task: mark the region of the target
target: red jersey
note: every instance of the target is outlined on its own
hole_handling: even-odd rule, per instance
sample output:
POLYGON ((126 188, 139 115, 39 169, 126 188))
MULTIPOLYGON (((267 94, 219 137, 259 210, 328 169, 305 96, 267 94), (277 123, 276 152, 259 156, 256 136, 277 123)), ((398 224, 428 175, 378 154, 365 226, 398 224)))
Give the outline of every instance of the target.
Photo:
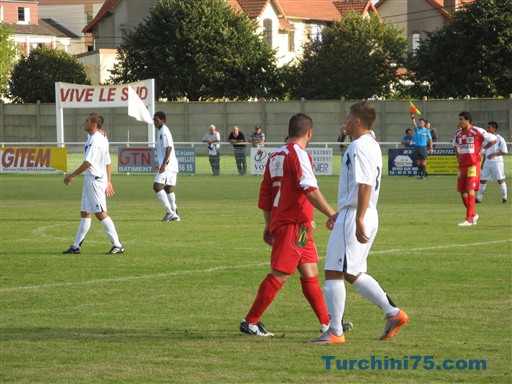
POLYGON ((313 206, 307 198, 306 194, 318 188, 317 180, 313 172, 311 156, 296 143, 289 143, 270 155, 266 165, 264 176, 260 189, 258 207, 263 210, 271 211, 270 231, 284 224, 309 222, 313 220, 313 206))
POLYGON ((483 129, 475 126, 470 126, 469 130, 465 131, 459 128, 456 133, 453 140, 452 145, 459 148, 459 166, 468 167, 474 165, 480 164, 481 160, 480 151, 485 140, 491 141, 496 140, 494 136, 483 129))

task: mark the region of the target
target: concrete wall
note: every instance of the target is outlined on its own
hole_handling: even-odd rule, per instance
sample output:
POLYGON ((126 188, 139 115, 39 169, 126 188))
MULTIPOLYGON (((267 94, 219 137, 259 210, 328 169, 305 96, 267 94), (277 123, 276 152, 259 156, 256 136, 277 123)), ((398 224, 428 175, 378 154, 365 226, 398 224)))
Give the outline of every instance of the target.
MULTIPOLYGON (((209 125, 214 123, 221 134, 222 140, 226 140, 234 125, 238 125, 243 133, 247 136, 253 132, 255 124, 262 125, 267 141, 282 142, 287 133, 288 121, 292 114, 303 112, 310 115, 314 122, 313 142, 335 142, 339 133, 340 124, 353 101, 336 100, 331 101, 245 102, 175 102, 157 103, 156 110, 164 111, 167 116, 167 121, 176 142, 200 142, 209 125)), ((464 110, 470 111, 473 115, 473 124, 485 128, 489 119, 499 122, 499 133, 508 141, 512 134, 512 98, 506 99, 421 100, 413 100, 415 105, 438 131, 441 141, 451 141, 458 122, 458 113, 464 110)), ((56 112, 54 104, 0 104, 0 143, 29 142, 56 143, 56 112)), ((409 101, 374 101, 377 111, 377 119, 374 130, 380 142, 400 142, 406 128, 410 127, 409 101)), ((106 108, 97 110, 105 117, 105 128, 111 142, 147 142, 147 125, 137 121, 127 115, 127 108, 106 108)), ((64 109, 65 143, 84 142, 83 123, 91 110, 85 109, 64 109)))

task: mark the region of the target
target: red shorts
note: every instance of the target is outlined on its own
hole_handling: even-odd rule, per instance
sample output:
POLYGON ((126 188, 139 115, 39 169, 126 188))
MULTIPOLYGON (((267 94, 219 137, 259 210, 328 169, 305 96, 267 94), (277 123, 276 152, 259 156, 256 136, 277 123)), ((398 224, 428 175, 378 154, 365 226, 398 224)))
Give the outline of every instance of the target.
POLYGON ((298 265, 305 263, 318 263, 319 260, 317 250, 312 237, 312 228, 310 223, 304 223, 300 224, 293 224, 283 225, 274 230, 273 234, 274 238, 271 257, 271 268, 286 273, 291 274, 295 273, 298 265))
POLYGON ((480 164, 467 167, 459 167, 458 174, 457 191, 461 193, 471 190, 477 191, 480 187, 480 164))

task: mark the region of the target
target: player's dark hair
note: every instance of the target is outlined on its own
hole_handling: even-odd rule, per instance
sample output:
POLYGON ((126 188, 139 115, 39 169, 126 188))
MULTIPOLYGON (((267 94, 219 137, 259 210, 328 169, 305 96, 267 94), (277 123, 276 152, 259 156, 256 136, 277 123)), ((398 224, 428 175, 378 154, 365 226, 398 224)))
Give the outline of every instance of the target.
POLYGON ((460 113, 459 112, 459 117, 463 117, 464 119, 470 121, 471 123, 472 119, 472 116, 470 112, 464 111, 460 113))
POLYGON ((165 113, 161 111, 157 111, 156 113, 155 111, 154 117, 158 118, 159 119, 164 121, 164 122, 166 121, 166 117, 165 113))
POLYGON ((350 106, 350 113, 355 117, 359 118, 367 128, 371 130, 375 121, 376 117, 376 113, 375 108, 370 102, 366 101, 360 101, 355 103, 350 106))
POLYGON ((101 129, 104 122, 104 119, 101 114, 97 113, 90 113, 89 116, 91 123, 96 124, 99 129, 101 129))
POLYGON ((311 118, 307 115, 303 113, 299 113, 292 116, 289 122, 288 135, 289 138, 297 138, 305 136, 309 131, 309 130, 313 128, 313 122, 311 118))
POLYGON ((495 130, 498 130, 498 123, 494 121, 490 121, 489 120, 488 125, 492 126, 495 130))
POLYGON ((411 128, 407 128, 405 131, 406 134, 413 131, 412 130, 411 128))

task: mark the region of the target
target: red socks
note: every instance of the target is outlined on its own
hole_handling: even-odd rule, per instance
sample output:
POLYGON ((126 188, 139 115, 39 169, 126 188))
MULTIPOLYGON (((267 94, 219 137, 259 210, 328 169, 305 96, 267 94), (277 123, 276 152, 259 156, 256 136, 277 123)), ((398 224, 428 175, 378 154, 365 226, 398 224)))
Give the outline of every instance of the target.
POLYGON ((258 322, 266 309, 271 304, 280 288, 284 285, 275 277, 269 273, 260 285, 257 295, 251 308, 245 319, 249 324, 253 324, 258 322))
POLYGON ((318 276, 307 278, 300 278, 303 293, 306 298, 310 304, 316 315, 320 323, 320 324, 329 325, 330 320, 327 308, 324 299, 323 294, 318 282, 318 276))
POLYGON ((467 215, 466 220, 469 222, 471 222, 473 216, 475 216, 475 207, 476 197, 473 193, 473 195, 468 195, 467 202, 467 215))

